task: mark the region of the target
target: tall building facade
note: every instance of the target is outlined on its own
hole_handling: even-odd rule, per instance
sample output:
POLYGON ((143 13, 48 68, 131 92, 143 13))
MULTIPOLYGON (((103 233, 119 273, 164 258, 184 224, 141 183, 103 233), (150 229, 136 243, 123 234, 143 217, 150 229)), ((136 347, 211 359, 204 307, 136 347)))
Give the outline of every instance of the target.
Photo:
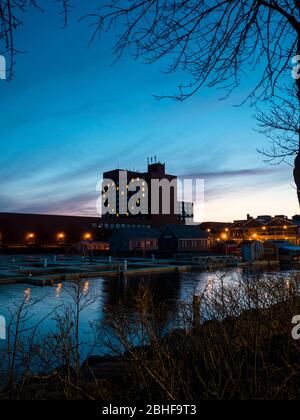
POLYGON ((103 173, 104 185, 105 185, 102 192, 104 195, 102 211, 102 217, 103 223, 107 225, 112 222, 121 226, 135 224, 145 227, 162 227, 169 224, 184 224, 193 218, 193 204, 189 203, 179 202, 177 198, 177 176, 166 173, 165 163, 157 162, 155 157, 155 159, 148 160, 147 172, 132 171, 117 169, 103 173), (131 184, 137 188, 131 188, 131 184))

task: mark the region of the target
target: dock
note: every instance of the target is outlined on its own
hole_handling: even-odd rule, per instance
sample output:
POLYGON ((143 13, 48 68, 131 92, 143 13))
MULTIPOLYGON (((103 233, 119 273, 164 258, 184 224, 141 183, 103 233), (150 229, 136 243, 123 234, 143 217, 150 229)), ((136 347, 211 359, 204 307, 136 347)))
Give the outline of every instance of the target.
POLYGON ((18 255, 16 256, 0 256, 0 284, 6 284, 21 283, 36 286, 51 286, 59 282, 110 276, 139 276, 152 274, 175 273, 193 270, 193 265, 191 261, 162 260, 158 260, 142 258, 133 258, 123 259, 108 257, 103 258, 99 257, 91 258, 87 256, 68 256, 64 255, 58 256, 52 256, 36 255, 30 256, 18 255))
POLYGON ((0 255, 0 284, 25 283, 25 284, 43 286, 53 285, 59 282, 101 277, 114 276, 138 276, 155 274, 172 273, 195 270, 210 270, 229 267, 237 267, 239 262, 237 258, 233 256, 197 256, 179 255, 169 259, 143 258, 132 258, 94 257, 78 255, 0 255))

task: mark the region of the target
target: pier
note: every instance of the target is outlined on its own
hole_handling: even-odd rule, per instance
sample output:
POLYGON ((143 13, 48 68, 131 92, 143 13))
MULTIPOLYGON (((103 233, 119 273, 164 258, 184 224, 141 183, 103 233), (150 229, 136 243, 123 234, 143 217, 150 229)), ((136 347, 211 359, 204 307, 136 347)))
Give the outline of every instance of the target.
POLYGON ((58 282, 75 280, 83 278, 94 278, 102 276, 121 276, 156 274, 168 272, 178 272, 191 270, 193 266, 192 262, 182 262, 174 260, 161 260, 137 258, 119 258, 105 257, 73 256, 67 256, 63 255, 59 256, 35 255, 31 256, 23 255, 18 255, 14 256, 0 256, 0 284, 21 283, 32 285, 43 286, 52 285, 58 282))
POLYGON ((238 258, 231 256, 215 256, 191 257, 185 256, 181 258, 166 259, 144 258, 127 258, 95 257, 75 255, 68 256, 64 255, 24 255, 6 256, 2 255, 0 258, 0 284, 21 283, 44 286, 48 285, 52 285, 58 282, 75 280, 82 278, 95 278, 101 276, 122 276, 154 274, 169 272, 179 272, 193 270, 201 270, 216 269, 222 267, 236 267, 238 264, 238 258))

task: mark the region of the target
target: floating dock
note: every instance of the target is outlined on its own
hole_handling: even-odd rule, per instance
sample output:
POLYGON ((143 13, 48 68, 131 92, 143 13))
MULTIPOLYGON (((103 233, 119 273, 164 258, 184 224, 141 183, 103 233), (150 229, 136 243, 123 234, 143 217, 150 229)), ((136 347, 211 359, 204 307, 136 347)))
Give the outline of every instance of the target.
POLYGON ((91 258, 84 256, 35 256, 0 256, 0 284, 23 283, 36 286, 47 286, 57 284, 58 282, 101 277, 114 276, 132 276, 189 271, 193 269, 193 264, 186 262, 174 260, 160 260, 137 258, 122 259, 104 258, 91 258))

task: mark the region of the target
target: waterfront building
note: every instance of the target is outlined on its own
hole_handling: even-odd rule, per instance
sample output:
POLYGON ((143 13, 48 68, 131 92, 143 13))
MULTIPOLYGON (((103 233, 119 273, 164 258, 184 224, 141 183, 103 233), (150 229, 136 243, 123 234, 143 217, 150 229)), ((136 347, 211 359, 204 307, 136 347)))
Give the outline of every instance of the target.
POLYGON ((132 230, 132 234, 138 229, 143 230, 153 228, 162 228, 169 224, 178 224, 183 225, 193 222, 194 212, 194 206, 192 202, 178 201, 178 178, 174 175, 167 174, 164 163, 158 162, 156 158, 150 158, 148 162, 147 172, 114 170, 103 173, 103 178, 110 180, 117 192, 114 212, 107 212, 97 217, 86 217, 51 215, 29 214, 0 213, 0 248, 36 249, 47 248, 48 250, 57 248, 67 250, 83 248, 91 248, 91 242, 98 243, 98 247, 106 249, 109 237, 115 230, 127 229, 132 230), (141 197, 148 198, 148 212, 143 211, 143 201, 136 203, 137 207, 141 206, 141 210, 134 214, 128 210, 130 199, 135 193, 129 191, 129 185, 132 180, 139 180, 141 197), (157 211, 152 213, 152 180, 158 187, 157 211), (169 211, 165 211, 165 203, 169 202, 169 211), (125 204, 127 209, 125 213, 121 211, 125 204), (126 173, 126 179, 122 177, 126 173))
POLYGON ((270 261, 279 261, 282 263, 291 263, 300 262, 300 247, 295 245, 288 241, 280 240, 275 241, 267 241, 263 244, 264 246, 264 259, 270 261))
POLYGON ((232 240, 221 240, 217 241, 214 241, 212 245, 210 242, 210 248, 213 253, 219 255, 233 255, 240 256, 240 248, 236 242, 232 240))
POLYGON ((81 254, 93 253, 97 254, 108 253, 110 250, 110 245, 108 240, 106 241, 93 241, 83 240, 85 241, 80 241, 76 246, 76 251, 81 254))
POLYGON ((167 225, 163 230, 160 237, 159 242, 159 247, 160 251, 164 252, 181 253, 205 251, 208 250, 208 236, 207 232, 203 232, 199 226, 175 225, 167 225))
POLYGON ((230 228, 232 224, 227 222, 204 222, 200 224, 201 230, 202 230, 208 234, 208 240, 210 249, 211 248, 217 246, 220 242, 224 243, 229 241, 230 239, 230 228))
POLYGON ((104 236, 102 231, 99 227, 99 217, 84 217, 70 216, 48 215, 24 214, 0 213, 0 244, 2 248, 10 248, 12 247, 21 249, 32 248, 47 248, 50 250, 56 248, 63 248, 72 247, 82 241, 93 241, 102 240, 104 236))
POLYGON ((245 240, 258 240, 263 242, 271 240, 287 240, 297 246, 300 242, 300 223, 295 218, 291 219, 283 215, 279 215, 274 217, 268 216, 259 216, 255 219, 249 215, 246 220, 235 221, 229 230, 230 234, 230 238, 240 243, 245 240))
POLYGON ((255 240, 249 240, 245 241, 241 244, 243 261, 246 262, 260 261, 263 260, 264 252, 264 250, 263 243, 259 241, 255 240))
POLYGON ((146 229, 134 228, 136 229, 119 229, 114 231, 110 237, 109 241, 110 245, 110 250, 115 253, 122 252, 126 253, 129 252, 135 252, 144 254, 157 251, 159 250, 159 238, 161 233, 159 229, 151 228, 146 229))
POLYGON ((101 193, 106 194, 102 208, 102 218, 104 225, 111 225, 117 228, 121 225, 136 224, 158 228, 161 228, 169 224, 183 224, 193 222, 194 213, 193 202, 178 201, 178 180, 177 176, 166 173, 166 168, 165 163, 158 162, 156 158, 151 158, 148 162, 147 172, 143 172, 123 169, 115 169, 104 173, 103 178, 105 181, 105 190, 101 193), (131 181, 137 182, 141 198, 136 204, 140 211, 132 212, 135 207, 131 208, 131 199, 135 197, 136 191, 129 191, 129 185, 131 181), (158 191, 157 204, 157 212, 153 212, 154 182, 160 182, 161 185, 158 191), (167 201, 169 209, 168 212, 164 211, 167 201), (112 205, 110 202, 110 196, 112 199, 112 205), (110 187, 112 196, 110 194, 109 189, 110 187))

